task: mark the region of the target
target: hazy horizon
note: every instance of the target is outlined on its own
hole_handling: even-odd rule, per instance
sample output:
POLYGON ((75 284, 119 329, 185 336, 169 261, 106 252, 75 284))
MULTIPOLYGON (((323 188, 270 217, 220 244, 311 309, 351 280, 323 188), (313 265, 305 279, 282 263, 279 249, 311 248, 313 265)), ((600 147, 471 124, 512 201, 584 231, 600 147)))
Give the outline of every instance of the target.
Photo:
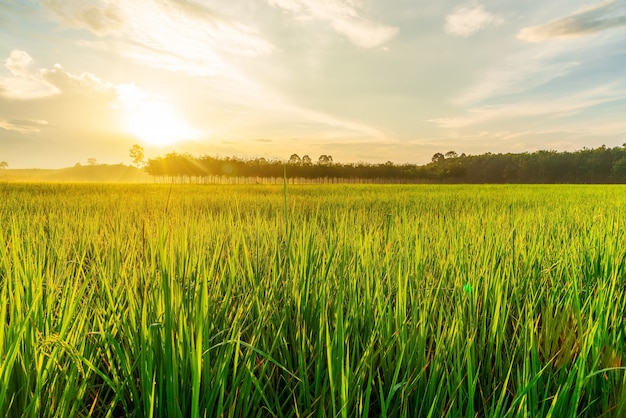
POLYGON ((229 2, 182 0, 88 0, 5 1, 0 6, 0 159, 13 168, 63 168, 95 158, 102 164, 130 164, 129 149, 135 143, 144 146, 148 158, 173 151, 212 155, 288 159, 290 154, 332 155, 335 160, 426 164, 434 153, 453 150, 459 153, 530 152, 542 149, 573 151, 586 147, 619 146, 626 141, 626 78, 626 0, 558 0, 550 2, 443 1, 417 5, 407 0, 390 3, 377 0, 244 0, 229 2))

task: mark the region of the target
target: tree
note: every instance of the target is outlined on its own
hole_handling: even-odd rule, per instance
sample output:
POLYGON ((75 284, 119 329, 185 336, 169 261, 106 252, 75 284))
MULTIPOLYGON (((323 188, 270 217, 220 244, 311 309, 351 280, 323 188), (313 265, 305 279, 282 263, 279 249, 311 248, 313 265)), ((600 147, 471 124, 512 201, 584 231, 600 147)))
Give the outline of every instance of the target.
POLYGON ((302 163, 302 159, 297 155, 299 154, 292 154, 289 159, 288 162, 290 164, 300 164, 302 163))
POLYGON ((454 151, 449 151, 445 153, 445 158, 457 158, 458 156, 458 154, 454 151))
POLYGON ((4 169, 8 168, 9 164, 5 161, 1 161, 3 162, 0 162, 0 169, 4 169))
POLYGON ((304 155, 301 160, 303 165, 310 165, 312 164, 312 160, 311 159, 308 155, 304 155))
POLYGON ((319 159, 318 160, 318 164, 323 165, 328 165, 332 163, 333 161, 332 156, 328 155, 320 155, 319 159))
POLYGON ((133 162, 138 168, 144 164, 144 148, 137 144, 134 144, 130 150, 130 154, 129 154, 132 159, 133 162))
POLYGON ((445 158, 445 156, 441 153, 437 153, 435 154, 434 154, 431 161, 434 162, 439 162, 444 160, 445 158))
POLYGON ((89 166, 93 166, 97 165, 97 159, 92 157, 87 159, 87 163, 89 166))

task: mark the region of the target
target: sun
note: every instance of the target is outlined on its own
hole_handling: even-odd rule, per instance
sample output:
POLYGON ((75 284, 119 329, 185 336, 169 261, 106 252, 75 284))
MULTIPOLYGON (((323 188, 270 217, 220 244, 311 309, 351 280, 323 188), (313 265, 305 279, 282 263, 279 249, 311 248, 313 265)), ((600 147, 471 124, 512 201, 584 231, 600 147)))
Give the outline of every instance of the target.
POLYGON ((176 108, 167 102, 156 99, 150 99, 136 90, 130 89, 123 92, 120 96, 123 107, 123 128, 125 132, 134 136, 149 145, 160 146, 171 145, 181 141, 194 139, 198 137, 199 133, 188 124, 180 115, 176 108))
POLYGON ((141 103, 137 108, 130 111, 126 114, 125 128, 127 132, 149 144, 160 146, 173 144, 182 140, 191 139, 196 135, 193 129, 180 117, 172 106, 165 103, 155 102, 141 103))

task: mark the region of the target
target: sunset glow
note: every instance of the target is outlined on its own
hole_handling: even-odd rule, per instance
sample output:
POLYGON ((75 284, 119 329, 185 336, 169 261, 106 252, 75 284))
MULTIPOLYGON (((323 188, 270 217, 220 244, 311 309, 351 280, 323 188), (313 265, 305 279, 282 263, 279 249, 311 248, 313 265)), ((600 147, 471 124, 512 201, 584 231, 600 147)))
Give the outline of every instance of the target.
POLYGON ((626 66, 626 0, 569 0, 510 2, 487 0, 388 3, 382 0, 261 0, 255 1, 179 0, 37 0, 0 2, 0 152, 11 167, 64 167, 92 157, 102 162, 128 161, 128 150, 135 142, 147 146, 147 158, 163 152, 288 159, 291 154, 332 155, 335 160, 427 164, 435 153, 453 151, 464 154, 533 152, 539 150, 573 151, 588 148, 621 146, 626 140, 626 83, 623 70, 626 66))

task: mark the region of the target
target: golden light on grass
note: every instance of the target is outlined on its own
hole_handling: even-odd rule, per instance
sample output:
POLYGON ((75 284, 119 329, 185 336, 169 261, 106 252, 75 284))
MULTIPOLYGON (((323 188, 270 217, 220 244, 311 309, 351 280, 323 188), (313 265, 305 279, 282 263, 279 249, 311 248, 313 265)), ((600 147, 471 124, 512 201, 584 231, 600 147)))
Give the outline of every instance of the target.
POLYGON ((25 184, 0 182, 0 243, 0 348, 0 417, 99 416, 297 416, 378 417, 451 416, 626 417, 624 256, 626 190, 620 185, 291 185, 288 192, 249 185, 137 184, 25 184))

